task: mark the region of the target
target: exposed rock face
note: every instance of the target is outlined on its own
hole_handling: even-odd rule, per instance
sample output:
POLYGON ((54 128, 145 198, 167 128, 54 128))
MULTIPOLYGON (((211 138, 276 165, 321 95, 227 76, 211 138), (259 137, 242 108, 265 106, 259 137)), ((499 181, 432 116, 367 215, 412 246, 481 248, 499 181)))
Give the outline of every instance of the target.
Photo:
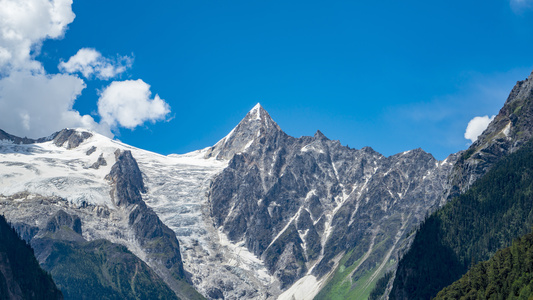
POLYGON ((106 178, 112 182, 113 187, 111 193, 112 198, 117 206, 126 208, 129 211, 128 224, 132 229, 139 244, 144 250, 146 254, 148 262, 153 268, 176 293, 179 296, 186 297, 182 292, 183 284, 186 279, 180 252, 178 241, 174 232, 164 224, 161 221, 152 209, 148 208, 142 198, 141 193, 146 192, 141 172, 136 161, 133 157, 130 151, 123 151, 117 150, 115 153, 116 161, 106 178))
POLYGON ((45 227, 45 230, 52 233, 59 231, 61 227, 66 226, 71 229, 76 233, 80 235, 82 234, 81 221, 79 217, 74 215, 74 216, 67 214, 64 210, 59 210, 55 215, 50 218, 45 227))
POLYGON ((231 158, 227 168, 214 178, 210 191, 211 213, 216 226, 220 227, 234 243, 242 241, 251 252, 262 258, 269 270, 280 281, 282 289, 287 288, 304 275, 309 274, 320 278, 334 270, 339 257, 350 251, 355 252, 347 263, 351 265, 367 253, 371 254, 360 263, 360 268, 365 268, 363 261, 368 260, 366 270, 371 270, 377 263, 383 269, 390 258, 396 257, 398 250, 405 246, 407 233, 424 218, 430 208, 435 206, 446 189, 446 179, 455 158, 451 156, 446 162, 440 162, 420 149, 385 157, 368 147, 358 150, 342 146, 338 141, 330 141, 319 131, 312 137, 293 138, 285 134, 262 107, 256 106, 230 134, 208 151, 208 155, 220 158, 231 158), (378 253, 374 246, 378 244, 383 247, 378 253))
POLYGON ((93 136, 91 133, 85 131, 79 132, 73 129, 64 129, 55 134, 53 140, 54 144, 60 147, 64 146, 68 149, 76 148, 84 141, 89 138, 93 136))
POLYGON ((276 142, 278 139, 282 140, 288 137, 272 119, 268 113, 262 108, 260 104, 257 104, 231 132, 208 151, 205 155, 207 158, 214 157, 218 159, 229 159, 233 158, 234 154, 240 153, 244 151, 250 146, 252 142, 260 136, 264 138, 260 142, 265 145, 273 147, 277 146, 276 142))
POLYGON ((101 154, 98 158, 96 162, 92 164, 89 168, 98 169, 102 166, 107 166, 107 162, 103 156, 103 154, 101 154))
POLYGON ((110 173, 105 177, 112 182, 113 187, 111 196, 117 206, 124 206, 142 203, 142 198, 141 193, 146 192, 143 181, 141 171, 140 171, 137 163, 133 157, 130 151, 126 151, 116 150, 115 154, 116 162, 112 167, 110 173))
POLYGON ((518 81, 508 97, 504 105, 498 114, 488 127, 469 148, 459 158, 457 163, 454 167, 451 177, 451 185, 450 198, 457 195, 465 192, 475 181, 481 177, 498 161, 504 156, 517 150, 533 136, 533 72, 529 77, 523 81, 518 81))

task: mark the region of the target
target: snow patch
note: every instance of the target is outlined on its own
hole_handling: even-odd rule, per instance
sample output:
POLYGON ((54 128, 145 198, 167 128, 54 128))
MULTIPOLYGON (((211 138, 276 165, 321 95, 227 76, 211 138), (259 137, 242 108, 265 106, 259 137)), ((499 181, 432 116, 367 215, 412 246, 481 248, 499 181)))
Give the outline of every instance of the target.
POLYGON ((253 118, 256 120, 261 120, 261 106, 258 102, 252 109, 250 112, 251 115, 255 117, 253 118))
POLYGON ((285 226, 276 236, 271 242, 265 250, 264 252, 273 245, 278 238, 285 232, 292 222, 298 218, 302 209, 302 207, 300 207, 296 213, 294 215, 287 223, 285 226))
POLYGON ((503 132, 503 134, 507 137, 509 137, 511 126, 511 122, 509 122, 505 127, 502 132, 503 132))
POLYGON ((245 270, 252 271, 257 275, 259 280, 265 285, 269 285, 275 281, 274 277, 270 275, 264 264, 262 260, 258 258, 245 247, 243 242, 236 244, 232 243, 228 238, 227 235, 220 230, 218 230, 218 236, 220 243, 220 247, 226 247, 227 249, 226 253, 229 258, 226 263, 226 265, 235 267, 239 267, 245 270))
MULTIPOLYGON (((278 300, 309 300, 314 298, 319 292, 323 285, 323 280, 317 281, 316 277, 312 275, 306 275, 293 284, 290 288, 281 294, 278 298, 278 300)), ((325 279, 328 276, 324 276, 325 279)))

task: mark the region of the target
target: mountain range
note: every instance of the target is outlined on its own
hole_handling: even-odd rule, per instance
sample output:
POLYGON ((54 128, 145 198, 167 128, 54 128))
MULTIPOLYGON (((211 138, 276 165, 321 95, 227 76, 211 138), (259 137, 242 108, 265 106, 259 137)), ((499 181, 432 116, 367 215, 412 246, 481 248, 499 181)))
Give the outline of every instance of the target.
MULTIPOLYGON (((387 157, 370 148, 352 149, 326 137, 318 130, 313 136, 293 137, 286 134, 258 103, 230 133, 213 146, 186 154, 165 156, 136 148, 83 129, 66 129, 37 140, 17 137, 0 130, 0 212, 33 250, 39 263, 52 277, 66 299, 92 299, 106 295, 110 299, 367 299, 379 280, 386 274, 380 298, 394 297, 410 299, 411 275, 419 271, 404 263, 412 245, 418 245, 429 216, 446 209, 504 159, 527 144, 533 134, 533 74, 527 79, 517 83, 500 112, 480 137, 467 149, 440 161, 419 148, 387 157)), ((491 254, 511 243, 503 243, 486 254, 491 254)))

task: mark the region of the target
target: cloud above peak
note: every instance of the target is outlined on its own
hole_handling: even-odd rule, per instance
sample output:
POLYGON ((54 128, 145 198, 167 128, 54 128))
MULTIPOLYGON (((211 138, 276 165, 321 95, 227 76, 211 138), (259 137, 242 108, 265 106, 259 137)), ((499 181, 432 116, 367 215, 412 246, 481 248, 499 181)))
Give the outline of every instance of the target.
POLYGON ((131 129, 143 124, 148 121, 153 122, 164 120, 170 112, 170 106, 156 94, 152 100, 151 95, 150 86, 139 78, 138 80, 114 81, 102 92, 98 101, 98 112, 101 117, 103 122, 114 128, 119 126, 131 129))
POLYGON ((78 77, 65 74, 48 75, 44 74, 33 74, 27 71, 12 72, 8 77, 0 79, 0 128, 8 132, 21 136, 27 136, 35 138, 47 136, 60 129, 68 127, 81 127, 93 130, 108 136, 112 136, 108 126, 99 124, 89 115, 82 115, 73 108, 75 100, 86 86, 84 82, 78 77))
POLYGON ((63 61, 57 66, 61 72, 72 73, 81 73, 86 78, 91 78, 94 76, 100 79, 106 80, 115 77, 130 68, 133 62, 132 58, 127 56, 121 57, 120 56, 115 59, 106 58, 101 55, 101 53, 94 49, 90 48, 82 48, 66 62, 63 61))
POLYGON ((477 139, 483 132, 488 126, 490 123, 495 117, 494 114, 490 119, 488 115, 484 116, 478 116, 469 121, 466 130, 464 134, 465 139, 469 139, 472 143, 476 141, 477 139))

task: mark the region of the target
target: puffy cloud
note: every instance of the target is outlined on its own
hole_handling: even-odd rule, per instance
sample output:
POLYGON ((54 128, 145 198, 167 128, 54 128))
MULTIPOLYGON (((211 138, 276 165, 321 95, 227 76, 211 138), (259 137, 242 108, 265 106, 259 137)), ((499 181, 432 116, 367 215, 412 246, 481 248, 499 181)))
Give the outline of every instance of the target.
POLYGON ((46 136, 65 127, 81 127, 97 131, 110 136, 111 132, 107 125, 99 125, 90 115, 82 115, 77 111, 73 109, 74 102, 86 86, 83 80, 74 75, 62 74, 47 74, 39 61, 34 59, 45 39, 61 38, 69 24, 74 20, 75 16, 71 8, 72 0, 0 0, 0 128, 16 135, 35 138, 46 136))
POLYGON ((478 136, 482 134, 485 129, 487 128, 490 123, 495 117, 494 114, 493 116, 489 118, 488 116, 478 116, 469 121, 466 130, 464 134, 465 139, 468 139, 472 141, 470 142, 474 142, 477 140, 478 136))
POLYGON ((40 62, 36 61, 32 58, 32 54, 38 53, 43 40, 52 38, 53 39, 62 37, 68 24, 74 20, 75 16, 71 8, 72 0, 0 0, 0 74, 15 70, 27 69, 35 71, 43 71, 40 62))
POLYGON ((41 63, 35 59, 44 40, 49 39, 62 38, 68 25, 74 20, 75 15, 72 11, 72 0, 0 0, 0 128, 12 134, 34 138, 46 136, 65 127, 80 127, 96 131, 108 136, 113 136, 110 128, 116 129, 121 126, 131 128, 142 124, 147 121, 163 120, 170 111, 169 106, 157 95, 151 100, 149 86, 141 80, 120 82, 114 82, 102 92, 98 104, 98 109, 101 115, 100 124, 89 115, 82 115, 73 108, 75 101, 87 84, 75 73, 79 72, 87 78, 96 77, 102 79, 109 79, 118 75, 131 66, 132 61, 130 57, 105 58, 95 49, 85 48, 81 49, 67 61, 59 64, 60 71, 68 74, 47 74, 41 63))
POLYGON ((164 120, 170 112, 170 108, 168 104, 156 94, 154 98, 150 99, 151 95, 150 86, 140 79, 136 80, 114 81, 107 88, 101 92, 98 102, 98 111, 101 117, 101 122, 105 123, 114 128, 118 126, 125 127, 131 129, 143 124, 148 121, 154 122, 160 120, 164 120))
POLYGON ((58 67, 60 71, 70 73, 80 72, 84 77, 89 78, 93 76, 102 79, 110 79, 122 73, 131 67, 132 61, 133 59, 129 57, 119 57, 114 60, 108 58, 104 58, 97 50, 90 48, 82 48, 66 62, 61 62, 58 67))
POLYGON ((0 79, 0 128, 10 133, 20 136, 26 136, 35 138, 49 135, 54 132, 67 127, 81 127, 93 130, 111 136, 111 132, 107 126, 96 123, 92 117, 87 115, 82 116, 73 108, 74 102, 86 85, 81 79, 76 76, 61 74, 50 75, 42 74, 35 74, 29 71, 17 71, 4 78, 0 79))

